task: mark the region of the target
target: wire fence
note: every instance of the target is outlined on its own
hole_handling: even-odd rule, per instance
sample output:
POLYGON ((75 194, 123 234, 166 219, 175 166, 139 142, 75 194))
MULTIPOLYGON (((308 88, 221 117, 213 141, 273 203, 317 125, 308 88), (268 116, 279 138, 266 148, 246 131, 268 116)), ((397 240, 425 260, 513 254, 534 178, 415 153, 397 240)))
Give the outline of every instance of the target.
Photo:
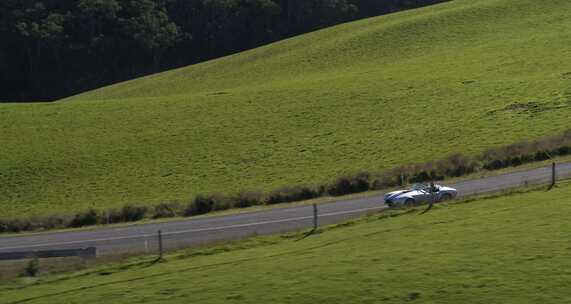
POLYGON ((555 181, 567 179, 571 178, 571 163, 565 163, 552 167, 553 166, 544 167, 501 175, 487 177, 479 179, 460 182, 454 185, 454 186, 462 196, 470 196, 496 192, 519 187, 524 187, 532 185, 547 184, 555 183, 555 181))
POLYGON ((310 205, 302 208, 296 208, 296 213, 305 215, 282 218, 277 218, 264 220, 254 217, 250 221, 241 223, 234 223, 212 227, 200 227, 187 229, 161 230, 159 239, 159 230, 144 229, 148 231, 137 234, 120 235, 89 239, 84 239, 49 242, 44 242, 28 245, 0 247, 0 252, 6 252, 26 250, 31 251, 38 250, 82 248, 89 247, 97 247, 97 256, 110 255, 135 254, 152 254, 158 252, 161 246, 161 239, 163 251, 168 251, 193 246, 197 246, 231 240, 236 240, 257 235, 263 235, 288 232, 304 229, 315 229, 318 224, 325 225, 337 223, 369 213, 377 212, 387 207, 381 205, 373 207, 339 211, 319 213, 319 207, 315 205, 310 205))
MULTIPOLYGON (((98 256, 132 254, 158 254, 161 248, 166 251, 244 238, 253 236, 298 231, 304 229, 316 229, 318 225, 326 225, 338 223, 370 213, 378 212, 387 208, 382 202, 382 196, 362 199, 352 200, 353 204, 343 202, 321 205, 309 205, 251 214, 236 215, 232 217, 206 218, 206 219, 105 229, 98 232, 80 231, 57 234, 41 235, 0 239, 0 253, 24 251, 55 250, 96 247, 98 256), (91 237, 97 234, 101 237, 91 237)), ((516 187, 537 184, 548 184, 552 182, 554 175, 557 180, 571 178, 571 163, 557 165, 555 173, 548 167, 461 182, 453 185, 462 197, 504 190, 516 187)))

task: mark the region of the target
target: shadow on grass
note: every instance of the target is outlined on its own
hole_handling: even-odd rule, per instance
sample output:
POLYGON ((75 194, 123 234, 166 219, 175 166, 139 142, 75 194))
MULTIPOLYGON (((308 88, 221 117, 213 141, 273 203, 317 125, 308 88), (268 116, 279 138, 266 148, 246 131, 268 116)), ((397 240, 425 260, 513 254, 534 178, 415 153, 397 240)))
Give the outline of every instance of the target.
POLYGON ((548 192, 552 190, 553 190, 553 189, 558 187, 557 184, 553 183, 551 184, 550 184, 548 188, 547 187, 546 192, 548 192))
POLYGON ((142 266, 142 268, 148 268, 153 266, 159 263, 167 261, 165 259, 161 257, 156 257, 158 258, 152 259, 152 260, 148 262, 144 262, 142 266))
POLYGON ((295 242, 301 241, 313 235, 318 233, 318 229, 311 229, 311 230, 302 234, 300 238, 296 239, 295 242))
POLYGON ((419 214, 419 215, 423 215, 427 213, 433 208, 434 204, 435 203, 430 203, 426 209, 419 214))

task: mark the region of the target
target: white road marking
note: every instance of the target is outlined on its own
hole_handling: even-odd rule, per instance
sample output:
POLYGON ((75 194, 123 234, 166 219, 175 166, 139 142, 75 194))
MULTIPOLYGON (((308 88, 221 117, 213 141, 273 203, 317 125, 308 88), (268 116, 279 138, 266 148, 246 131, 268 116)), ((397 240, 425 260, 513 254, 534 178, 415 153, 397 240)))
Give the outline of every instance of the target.
MULTIPOLYGON (((203 232, 250 227, 263 225, 297 221, 309 219, 313 219, 313 215, 309 216, 298 217, 276 220, 272 220, 253 223, 231 225, 225 226, 206 228, 192 229, 168 232, 163 232, 162 236, 174 235, 197 232, 203 232)), ((85 243, 113 241, 130 239, 143 238, 156 237, 156 234, 144 234, 120 237, 108 238, 102 238, 96 239, 75 241, 52 243, 48 243, 24 246, 2 247, 0 250, 9 250, 20 249, 35 248, 53 246, 57 246, 79 244, 85 243)), ((324 217, 341 215, 355 213, 386 209, 387 207, 383 205, 383 206, 343 211, 319 214, 319 217, 324 217)))
MULTIPOLYGON (((530 184, 535 183, 545 183, 550 178, 546 173, 541 172, 543 175, 537 174, 541 171, 548 170, 551 167, 544 167, 531 170, 511 173, 461 182, 457 183, 457 187, 466 184, 473 184, 474 189, 466 194, 459 194, 462 196, 473 195, 522 186, 509 180, 509 176, 518 177, 523 181, 527 180, 530 184), (501 180, 496 186, 490 186, 489 183, 494 180, 501 180), (538 175, 528 180, 526 176, 532 173, 538 175), (478 186, 478 182, 485 182, 487 184, 478 186), (508 177, 506 182, 500 182, 508 177)), ((39 248, 43 247, 91 243, 96 242, 103 242, 142 238, 156 237, 155 233, 151 234, 144 234, 110 238, 104 238, 65 242, 57 242, 23 246, 3 247, 0 251, 18 249, 39 248)), ((308 216, 243 224, 232 225, 208 228, 193 229, 168 232, 163 233, 163 235, 173 235, 196 232, 204 232, 257 226, 271 224, 312 219, 312 215, 308 216)), ((385 206, 327 213, 318 215, 321 217, 333 216, 347 214, 378 210, 388 208, 385 206)), ((564 179, 571 176, 571 171, 566 171, 571 169, 571 163, 560 164, 557 174, 559 179, 564 179)), ((119 228, 124 231, 127 228, 119 228)))

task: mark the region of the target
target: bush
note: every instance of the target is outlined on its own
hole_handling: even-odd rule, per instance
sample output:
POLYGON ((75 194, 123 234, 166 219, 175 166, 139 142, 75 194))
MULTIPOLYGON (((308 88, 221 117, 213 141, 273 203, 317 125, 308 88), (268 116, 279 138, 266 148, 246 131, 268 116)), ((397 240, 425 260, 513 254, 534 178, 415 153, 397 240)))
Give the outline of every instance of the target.
POLYGON ((107 224, 120 223, 124 221, 122 211, 121 209, 113 209, 109 210, 106 210, 101 216, 101 223, 103 224, 107 224))
POLYGON ((484 169, 489 170, 496 170, 507 167, 506 163, 504 161, 496 159, 497 160, 493 160, 484 164, 484 169))
POLYGON ((473 173, 477 171, 479 167, 479 163, 474 159, 458 153, 451 155, 444 160, 437 162, 436 168, 439 172, 441 177, 444 176, 457 177, 473 173))
POLYGON ((24 231, 28 231, 33 230, 33 226, 30 219, 26 218, 15 218, 17 219, 12 219, 7 221, 5 224, 7 231, 5 232, 11 232, 15 233, 24 231))
POLYGON ((428 181, 429 181, 433 178, 431 178, 432 172, 426 171, 427 170, 423 170, 416 172, 411 176, 410 181, 410 182, 415 183, 420 183, 428 181))
POLYGON ((392 176, 388 174, 386 174, 374 180, 371 185, 371 189, 375 190, 379 190, 398 186, 400 185, 400 176, 392 176))
POLYGON ((358 174, 354 176, 346 176, 338 178, 335 182, 328 187, 327 193, 334 196, 340 196, 348 194, 357 193, 366 191, 370 189, 369 178, 369 173, 364 172, 358 174))
POLYGON ((408 166, 399 166, 391 170, 386 173, 386 176, 390 176, 396 183, 395 187, 396 186, 402 186, 406 185, 409 178, 410 178, 411 173, 412 169, 408 166))
POLYGON ((26 266, 24 270, 24 274, 27 276, 35 277, 39 272, 40 268, 39 267, 39 261, 37 257, 34 257, 26 266))
POLYGON ((154 207, 153 218, 161 218, 176 217, 178 213, 182 213, 181 211, 182 207, 181 204, 174 202, 176 203, 162 203, 154 207))
POLYGON ((553 154, 561 156, 565 156, 571 154, 571 146, 563 146, 558 148, 553 151, 553 154))
POLYGON ((144 218, 148 210, 147 206, 127 205, 121 209, 122 221, 125 222, 131 222, 138 221, 144 218))
POLYGON ((21 219, 16 219, 12 221, 12 225, 20 231, 29 231, 34 230, 34 226, 31 218, 23 218, 21 219))
POLYGON ((276 204, 288 202, 292 202, 305 200, 315 198, 321 196, 322 192, 311 187, 307 186, 297 186, 293 187, 284 187, 277 190, 272 191, 268 196, 267 201, 268 204, 276 204))
POLYGON ((519 166, 523 164, 524 162, 523 160, 524 158, 520 156, 515 156, 517 157, 513 157, 510 161, 510 164, 513 166, 519 166))
POLYGON ((480 158, 484 163, 483 167, 488 170, 494 170, 513 166, 517 166, 534 161, 542 161, 550 159, 553 156, 562 156, 571 154, 571 130, 568 130, 560 135, 543 138, 532 142, 523 142, 507 146, 487 150, 480 158))
POLYGON ((231 197, 232 205, 237 208, 244 208, 248 207, 262 204, 263 200, 263 196, 262 193, 254 191, 243 191, 231 197))
POLYGON ((0 233, 7 232, 18 233, 16 232, 30 231, 42 229, 48 229, 65 228, 70 226, 71 221, 70 217, 63 216, 59 215, 51 215, 53 216, 41 217, 26 218, 10 219, 0 219, 0 233))
POLYGON ((0 219, 0 233, 4 233, 9 231, 8 221, 3 219, 0 219))
POLYGON ((533 155, 526 154, 524 155, 517 156, 512 158, 511 163, 512 166, 518 166, 527 163, 531 162, 535 159, 531 156, 533 155))
POLYGON ((144 218, 148 210, 149 209, 145 206, 130 205, 126 205, 120 209, 114 209, 106 211, 105 213, 101 215, 101 223, 112 223, 131 222, 138 221, 144 218))
POLYGON ((219 195, 217 196, 213 196, 214 203, 213 207, 213 211, 218 211, 227 210, 233 208, 234 208, 233 201, 224 196, 219 195))
POLYGON ((92 209, 90 209, 90 210, 76 214, 70 224, 71 227, 77 227, 88 226, 97 224, 98 220, 98 214, 96 210, 92 209))
POLYGON ((534 157, 535 161, 541 161, 550 159, 551 157, 548 152, 544 151, 537 151, 534 157))
POLYGON ((208 213, 217 210, 223 210, 227 209, 231 207, 229 200, 222 195, 217 194, 215 195, 200 195, 196 196, 194 200, 189 204, 185 211, 185 215, 188 216, 199 215, 208 213))
POLYGON ((32 218, 30 222, 34 223, 35 229, 47 229, 45 230, 52 229, 65 228, 71 226, 71 222, 72 220, 70 216, 64 215, 50 215, 50 216, 39 218, 32 218))

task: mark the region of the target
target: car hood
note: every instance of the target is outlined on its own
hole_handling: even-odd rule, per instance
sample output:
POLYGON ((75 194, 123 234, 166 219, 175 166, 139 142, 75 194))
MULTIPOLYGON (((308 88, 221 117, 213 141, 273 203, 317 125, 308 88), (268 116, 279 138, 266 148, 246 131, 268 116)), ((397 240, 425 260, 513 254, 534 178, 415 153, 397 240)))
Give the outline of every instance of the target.
POLYGON ((395 191, 385 194, 385 199, 392 199, 397 197, 403 194, 405 194, 413 191, 411 190, 398 190, 400 191, 395 191))

